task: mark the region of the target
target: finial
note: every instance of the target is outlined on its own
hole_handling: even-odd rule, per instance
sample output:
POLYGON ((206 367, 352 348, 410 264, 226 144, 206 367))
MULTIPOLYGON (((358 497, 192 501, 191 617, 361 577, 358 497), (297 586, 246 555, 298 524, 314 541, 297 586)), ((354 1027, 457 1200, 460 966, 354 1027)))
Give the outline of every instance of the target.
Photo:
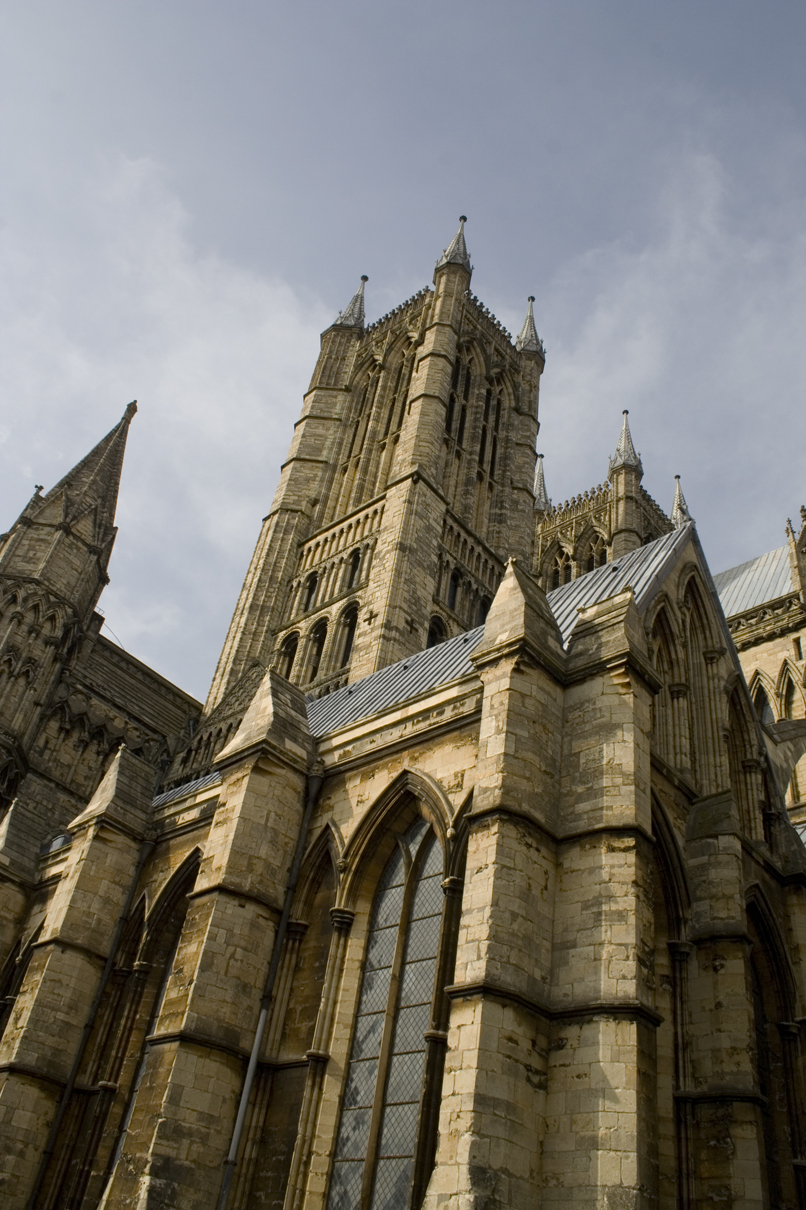
POLYGON ((806 506, 800 505, 800 511, 801 521, 806 525, 806 506))
POLYGON ((689 511, 680 484, 680 475, 675 475, 676 487, 670 518, 675 528, 681 528, 686 524, 694 520, 689 511))
POLYGON ((515 342, 516 349, 520 352, 527 352, 536 353, 545 359, 545 350, 536 330, 533 311, 534 296, 529 296, 528 301, 526 317, 520 332, 515 342))
POLYGON ((35 485, 35 493, 36 495, 40 494, 43 489, 44 485, 35 485))
POLYGON ((546 512, 550 510, 552 501, 548 498, 545 486, 543 467, 543 454, 537 454, 537 466, 535 474, 534 489, 535 501, 534 506, 534 510, 540 512, 546 512))
POLYGON ((615 455, 609 462, 609 475, 612 479, 613 471, 622 467, 632 467, 638 469, 643 475, 643 469, 639 454, 635 450, 631 436, 628 419, 629 409, 624 409, 622 413, 624 418, 621 432, 615 455))
POLYGON ((369 280, 368 276, 362 275, 360 279, 361 284, 348 305, 337 317, 333 326, 356 327, 363 328, 365 319, 364 296, 365 283, 369 280))
POLYGON ((460 215, 459 222, 459 229, 447 249, 446 248, 437 264, 437 268, 452 263, 460 264, 469 272, 471 272, 471 266, 464 235, 464 226, 467 221, 466 215, 460 215))
POLYGON ((136 399, 127 405, 124 415, 124 419, 131 420, 138 410, 136 399))

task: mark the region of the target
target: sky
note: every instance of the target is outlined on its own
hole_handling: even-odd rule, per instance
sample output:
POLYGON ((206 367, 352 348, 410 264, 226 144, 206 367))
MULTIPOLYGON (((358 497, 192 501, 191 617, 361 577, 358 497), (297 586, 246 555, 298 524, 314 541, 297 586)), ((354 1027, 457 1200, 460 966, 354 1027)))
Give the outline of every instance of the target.
POLYGON ((475 292, 513 333, 519 330, 530 293, 548 357, 541 390, 539 450, 555 504, 602 481, 627 407, 648 490, 668 512, 678 472, 714 572, 783 544, 785 522, 806 502, 806 71, 806 9, 801 0, 525 0, 296 1, 264 0, 0 0, 0 529, 9 527, 39 482, 50 488, 137 400, 119 502, 119 534, 102 603, 109 637, 190 692, 204 698, 316 357, 319 338, 366 273, 369 322, 431 282, 435 262, 465 213, 475 292))

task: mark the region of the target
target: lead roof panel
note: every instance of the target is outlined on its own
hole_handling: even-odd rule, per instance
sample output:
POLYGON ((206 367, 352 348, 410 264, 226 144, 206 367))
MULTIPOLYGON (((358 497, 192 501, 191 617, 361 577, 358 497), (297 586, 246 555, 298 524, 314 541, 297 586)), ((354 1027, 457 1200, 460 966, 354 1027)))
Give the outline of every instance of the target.
POLYGON ((784 546, 744 563, 715 575, 714 580, 725 615, 729 617, 757 607, 765 602, 774 600, 793 592, 790 568, 788 548, 784 546))

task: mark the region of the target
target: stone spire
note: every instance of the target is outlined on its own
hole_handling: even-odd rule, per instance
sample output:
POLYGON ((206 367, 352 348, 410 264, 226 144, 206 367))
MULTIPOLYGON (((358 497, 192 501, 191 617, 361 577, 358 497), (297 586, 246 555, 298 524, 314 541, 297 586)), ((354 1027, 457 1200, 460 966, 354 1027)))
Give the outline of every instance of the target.
POLYGON ((545 361, 545 350, 536 330, 533 311, 534 296, 529 296, 526 316, 522 328, 515 342, 516 348, 519 352, 529 352, 539 354, 545 361))
POLYGON ((640 457, 636 452, 631 436, 628 420, 628 411, 626 408, 623 412, 623 425, 614 458, 610 459, 609 470, 611 477, 613 471, 625 467, 635 468, 643 475, 643 469, 640 457))
POLYGON ((337 316, 333 326, 348 327, 364 327, 365 317, 364 295, 365 283, 369 280, 366 275, 362 275, 360 285, 347 307, 337 316))
POLYGON ((448 247, 443 253, 437 264, 438 269, 445 265, 454 263, 460 265, 470 272, 471 268, 470 260, 465 241, 464 232, 464 225, 468 219, 463 214, 459 220, 459 229, 448 247))
POLYGON ((675 528, 682 528, 685 524, 694 520, 689 511, 680 484, 680 475, 675 476, 676 484, 675 493, 670 518, 675 528))
POLYGON ((90 510, 95 509, 95 525, 98 532, 113 528, 129 426, 137 410, 137 402, 128 404, 120 421, 83 459, 42 497, 38 491, 26 509, 27 515, 35 517, 61 498, 64 522, 69 523, 90 510))
POLYGON ((547 495, 544 479, 543 462, 543 454, 537 454, 537 466, 535 474, 534 487, 535 502, 534 507, 535 511, 542 512, 546 512, 550 510, 551 506, 551 502, 547 495))

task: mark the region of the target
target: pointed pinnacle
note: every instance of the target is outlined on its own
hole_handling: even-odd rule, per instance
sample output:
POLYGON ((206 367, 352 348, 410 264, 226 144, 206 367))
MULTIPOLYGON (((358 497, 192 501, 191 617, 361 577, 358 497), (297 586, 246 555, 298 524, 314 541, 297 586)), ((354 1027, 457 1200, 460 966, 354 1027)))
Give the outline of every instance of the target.
POLYGON ((535 326, 533 310, 534 296, 529 296, 526 317, 520 332, 515 342, 516 349, 520 352, 538 353, 541 357, 545 358, 545 352, 543 344, 538 335, 535 326))
POLYGON ((631 436, 628 420, 628 411, 626 408, 623 412, 623 424, 615 455, 609 462, 609 469, 610 473, 622 467, 635 467, 643 474, 643 469, 640 457, 636 452, 631 436))
POLYGON ((369 280, 366 275, 362 275, 360 285, 347 307, 337 316, 333 326, 357 327, 363 328, 365 319, 364 294, 365 283, 369 280))
POLYGON ((538 453, 537 458, 538 459, 534 483, 534 493, 535 497, 534 510, 541 512, 546 512, 550 510, 552 501, 548 498, 545 485, 543 467, 543 455, 538 453))
POLYGON ((675 528, 681 528, 686 524, 694 520, 689 511, 680 484, 680 475, 675 476, 676 483, 675 494, 672 508, 670 518, 675 528))
POLYGON ((459 220, 459 229, 447 249, 443 253, 437 264, 437 268, 453 263, 462 265, 467 271, 471 273, 471 266, 464 235, 464 225, 468 219, 463 214, 459 220))

